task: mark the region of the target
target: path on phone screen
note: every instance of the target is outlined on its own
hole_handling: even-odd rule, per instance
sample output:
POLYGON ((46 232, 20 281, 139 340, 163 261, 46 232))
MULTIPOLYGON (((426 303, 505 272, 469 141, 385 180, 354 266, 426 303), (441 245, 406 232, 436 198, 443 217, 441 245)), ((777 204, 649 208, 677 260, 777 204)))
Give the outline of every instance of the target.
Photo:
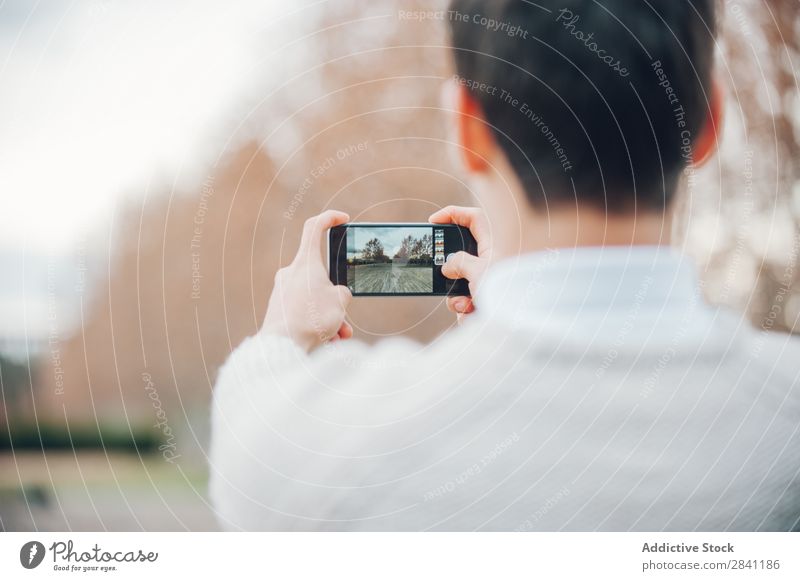
POLYGON ((360 265, 355 267, 355 293, 431 293, 433 284, 432 279, 433 273, 431 267, 423 266, 400 266, 389 264, 378 264, 374 265, 360 265))

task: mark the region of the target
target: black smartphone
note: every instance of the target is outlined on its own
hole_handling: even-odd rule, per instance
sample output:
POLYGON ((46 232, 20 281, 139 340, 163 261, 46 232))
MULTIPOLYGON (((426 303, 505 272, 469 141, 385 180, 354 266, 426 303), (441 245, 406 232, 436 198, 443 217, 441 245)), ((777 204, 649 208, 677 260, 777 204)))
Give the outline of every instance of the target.
POLYGON ((352 223, 331 228, 329 235, 329 267, 330 279, 334 284, 348 286, 354 296, 470 296, 468 281, 464 279, 454 280, 446 278, 441 272, 448 255, 461 251, 477 255, 477 243, 468 229, 454 225, 435 225, 427 223, 352 223))

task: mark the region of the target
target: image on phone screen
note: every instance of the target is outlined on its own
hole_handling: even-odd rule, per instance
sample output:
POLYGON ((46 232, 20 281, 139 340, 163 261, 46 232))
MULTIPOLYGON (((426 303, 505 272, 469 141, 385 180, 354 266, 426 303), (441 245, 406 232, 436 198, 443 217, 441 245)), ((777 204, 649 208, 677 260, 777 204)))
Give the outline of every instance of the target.
POLYGON ((348 235, 347 262, 347 286, 355 293, 380 294, 433 293, 434 244, 430 227, 383 228, 379 227, 351 228, 348 235))
POLYGON ((455 281, 442 276, 441 269, 445 262, 447 254, 465 250, 476 253, 474 241, 468 231, 452 225, 406 224, 352 224, 332 229, 330 238, 331 280, 337 284, 345 284, 355 296, 433 295, 468 294, 467 281, 455 281))

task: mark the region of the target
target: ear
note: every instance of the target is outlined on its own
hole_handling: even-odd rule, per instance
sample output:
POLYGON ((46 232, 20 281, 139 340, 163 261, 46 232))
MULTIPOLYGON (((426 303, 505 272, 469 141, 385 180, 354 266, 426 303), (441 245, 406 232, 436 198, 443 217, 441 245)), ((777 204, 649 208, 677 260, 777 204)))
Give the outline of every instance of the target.
POLYGON ((497 145, 490 127, 485 119, 484 114, 479 104, 472 96, 467 88, 462 85, 458 85, 455 92, 455 108, 457 112, 457 132, 462 151, 462 155, 465 166, 470 173, 487 173, 490 168, 490 162, 496 154, 497 145))
POLYGON ((693 155, 692 163, 696 166, 701 166, 711 158, 717 151, 723 122, 724 104, 722 84, 717 77, 712 77, 711 90, 705 123, 693 145, 693 155))

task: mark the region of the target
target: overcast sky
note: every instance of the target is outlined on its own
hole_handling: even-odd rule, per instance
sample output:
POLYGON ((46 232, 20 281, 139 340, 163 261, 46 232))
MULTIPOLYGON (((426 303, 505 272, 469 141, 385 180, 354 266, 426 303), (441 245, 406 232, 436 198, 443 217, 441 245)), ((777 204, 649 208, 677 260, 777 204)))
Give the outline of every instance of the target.
POLYGON ((191 189, 202 182, 220 155, 238 146, 229 139, 253 107, 284 74, 298 48, 284 49, 313 25, 315 11, 302 8, 312 1, 244 0, 223 3, 206 0, 134 1, 6 0, 0 4, 0 272, 7 282, 0 286, 0 342, 7 333, 34 332, 38 326, 31 323, 47 315, 40 306, 55 293, 74 305, 72 286, 81 261, 93 261, 87 254, 106 250, 90 241, 109 232, 119 203, 127 197, 191 189), (48 270, 55 279, 49 291, 43 284, 48 270))

